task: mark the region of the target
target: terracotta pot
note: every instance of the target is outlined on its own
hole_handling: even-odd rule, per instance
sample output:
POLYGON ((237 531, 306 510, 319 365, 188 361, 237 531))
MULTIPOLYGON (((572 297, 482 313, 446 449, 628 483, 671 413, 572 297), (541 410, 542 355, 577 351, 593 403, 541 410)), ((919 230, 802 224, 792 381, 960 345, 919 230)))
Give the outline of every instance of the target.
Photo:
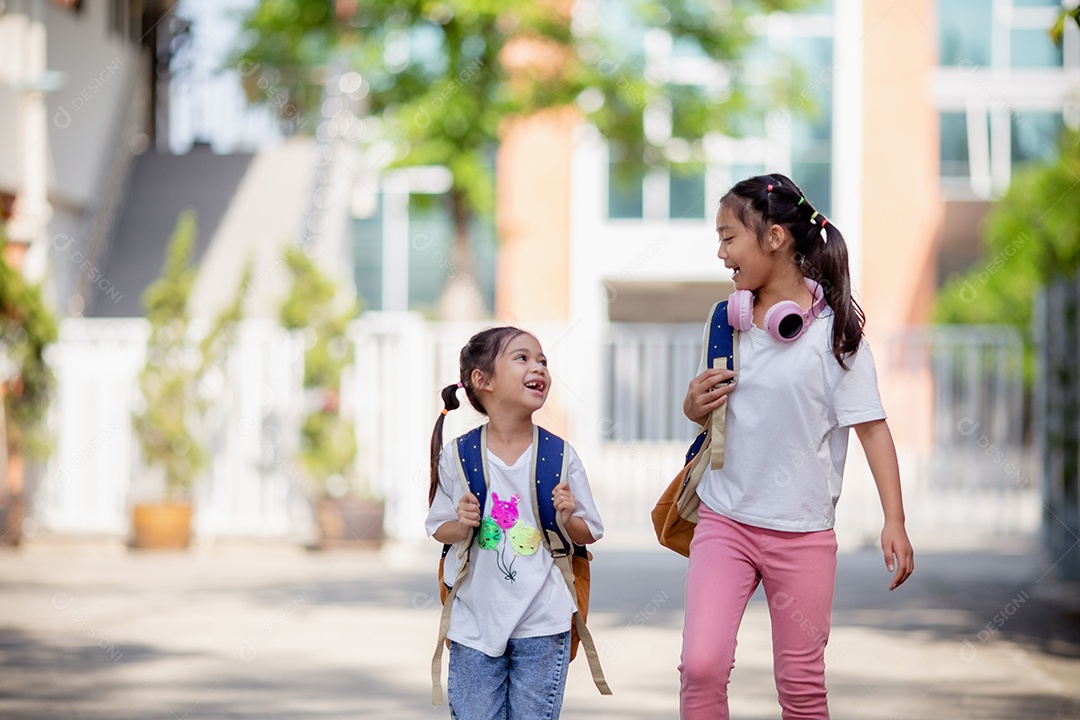
POLYGON ((161 504, 138 504, 133 507, 132 525, 133 529, 132 547, 140 549, 183 549, 188 547, 190 541, 192 510, 191 504, 159 503, 161 504))
POLYGON ((366 500, 332 499, 319 500, 316 507, 316 517, 320 532, 319 547, 323 549, 378 549, 385 538, 383 529, 384 507, 382 502, 366 500))

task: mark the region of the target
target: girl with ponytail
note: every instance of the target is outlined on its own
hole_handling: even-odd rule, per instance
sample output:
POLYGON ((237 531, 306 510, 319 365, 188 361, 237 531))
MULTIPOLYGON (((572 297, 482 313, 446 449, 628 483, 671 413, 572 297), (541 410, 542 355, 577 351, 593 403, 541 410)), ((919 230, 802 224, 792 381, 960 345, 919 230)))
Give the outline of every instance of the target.
MULTIPOLYGON (((442 389, 443 408, 431 436, 428 534, 451 548, 444 556, 443 579, 448 585, 448 627, 444 626, 450 650, 447 692, 452 717, 462 720, 497 718, 540 720, 559 717, 571 651, 571 620, 578 606, 561 571, 543 544, 534 496, 535 440, 542 431, 533 425, 533 414, 543 407, 552 383, 541 344, 532 334, 513 327, 496 327, 475 334, 461 351, 459 381, 442 389), (443 427, 446 414, 459 407, 458 392, 462 390, 473 408, 488 418, 476 437, 487 486, 484 509, 465 481, 455 441, 443 446, 443 427), (468 564, 462 575, 463 557, 468 564)), ((593 543, 604 534, 581 461, 569 443, 562 443, 566 470, 552 492, 552 504, 568 539, 577 547, 593 543)), ((433 673, 441 673, 441 644, 433 664, 433 673)))
POLYGON ((824 680, 824 650, 829 634, 836 568, 835 509, 840 493, 850 427, 854 428, 865 452, 885 512, 881 543, 893 590, 913 572, 913 551, 906 533, 897 456, 879 396, 873 359, 863 335, 865 316, 851 293, 847 246, 839 230, 813 207, 796 184, 785 175, 771 174, 740 181, 722 197, 715 222, 719 240, 718 257, 731 272, 736 291, 729 299, 728 319, 739 333, 737 370, 702 368, 689 385, 682 409, 690 420, 706 426, 713 412, 726 413, 723 462, 705 469, 697 489, 700 500, 699 519, 690 548, 681 672, 682 720, 728 719, 727 684, 734 661, 736 633, 747 602, 760 582, 764 587, 772 619, 775 679, 785 720, 829 718, 824 680))

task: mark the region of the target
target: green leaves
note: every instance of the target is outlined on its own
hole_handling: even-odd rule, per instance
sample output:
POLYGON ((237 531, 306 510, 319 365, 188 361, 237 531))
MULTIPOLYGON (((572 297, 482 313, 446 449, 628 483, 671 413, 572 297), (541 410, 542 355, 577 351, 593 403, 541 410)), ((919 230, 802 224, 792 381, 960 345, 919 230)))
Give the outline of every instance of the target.
MULTIPOLYGON (((56 321, 44 302, 40 285, 29 285, 20 272, 0 259, 0 356, 5 356, 13 375, 5 378, 9 386, 3 396, 8 449, 13 452, 24 452, 33 457, 43 457, 51 450, 52 440, 45 422, 45 416, 55 388, 56 380, 44 357, 46 348, 56 341, 58 332, 56 321)), ((6 237, 0 224, 0 258, 6 245, 6 237)))
POLYGON ((150 327, 146 363, 139 377, 144 405, 132 418, 144 461, 164 471, 167 497, 172 500, 186 499, 195 478, 207 465, 207 455, 201 441, 200 424, 213 399, 201 386, 205 376, 223 361, 242 315, 242 292, 250 279, 251 263, 247 267, 235 298, 215 319, 208 333, 197 346, 191 341, 188 302, 197 273, 194 257, 197 234, 194 212, 186 211, 180 217, 167 249, 161 275, 144 292, 142 301, 150 327))
POLYGON ((307 475, 320 486, 325 494, 328 488, 327 481, 334 476, 348 477, 357 452, 353 423, 345 419, 340 412, 339 399, 342 373, 353 361, 352 346, 346 335, 348 324, 361 313, 359 301, 341 303, 336 286, 298 246, 292 245, 285 252, 285 262, 293 277, 292 288, 280 311, 281 324, 289 330, 304 331, 304 386, 319 404, 310 409, 302 422, 300 459, 307 475))
POLYGON ((1028 338, 1035 294, 1039 289, 1058 277, 1073 277, 1080 265, 1080 222, 1076 211, 1080 206, 1080 133, 1071 130, 1063 136, 1059 155, 1055 160, 1015 170, 1009 190, 996 204, 986 219, 983 258, 968 272, 950 277, 938 295, 934 310, 935 323, 1006 324, 1015 326, 1028 338))

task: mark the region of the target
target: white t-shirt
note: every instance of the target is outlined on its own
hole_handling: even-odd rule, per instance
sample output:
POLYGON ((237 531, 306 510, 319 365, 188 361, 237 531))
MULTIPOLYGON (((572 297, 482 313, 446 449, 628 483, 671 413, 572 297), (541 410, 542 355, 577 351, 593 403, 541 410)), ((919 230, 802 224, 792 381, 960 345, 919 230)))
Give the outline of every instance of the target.
MULTIPOLYGON (((494 657, 501 656, 505 651, 508 639, 554 635, 568 631, 576 604, 560 571, 540 537, 540 524, 533 507, 531 491, 532 445, 509 467, 493 453, 487 451, 488 491, 478 544, 472 547, 469 567, 454 600, 447 638, 494 657)), ((430 536, 447 521, 457 521, 457 504, 466 490, 456 466, 454 449, 448 444, 442 451, 439 464, 440 485, 424 525, 430 536)), ((604 531, 580 460, 568 443, 568 481, 576 502, 575 517, 583 518, 594 539, 600 539, 604 531)), ((444 580, 452 585, 460 568, 459 543, 453 546, 445 561, 444 580)))
POLYGON ((724 468, 705 470, 697 494, 709 509, 744 524, 783 531, 804 532, 831 529, 835 521, 835 506, 840 496, 850 425, 886 418, 878 392, 874 362, 865 338, 854 356, 845 359, 849 371, 840 366, 831 352, 832 310, 827 308, 798 340, 785 344, 755 325, 740 335, 737 385, 727 398, 724 468))

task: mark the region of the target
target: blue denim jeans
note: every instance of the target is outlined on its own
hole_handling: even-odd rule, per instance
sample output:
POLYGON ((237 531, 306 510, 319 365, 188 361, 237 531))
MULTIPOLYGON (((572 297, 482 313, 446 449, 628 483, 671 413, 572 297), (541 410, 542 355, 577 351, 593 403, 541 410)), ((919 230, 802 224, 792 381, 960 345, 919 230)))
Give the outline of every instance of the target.
POLYGON ((557 635, 510 639, 504 654, 499 657, 491 657, 480 651, 452 642, 450 648, 448 683, 448 699, 452 720, 553 720, 559 717, 564 693, 570 650, 570 632, 557 635))

